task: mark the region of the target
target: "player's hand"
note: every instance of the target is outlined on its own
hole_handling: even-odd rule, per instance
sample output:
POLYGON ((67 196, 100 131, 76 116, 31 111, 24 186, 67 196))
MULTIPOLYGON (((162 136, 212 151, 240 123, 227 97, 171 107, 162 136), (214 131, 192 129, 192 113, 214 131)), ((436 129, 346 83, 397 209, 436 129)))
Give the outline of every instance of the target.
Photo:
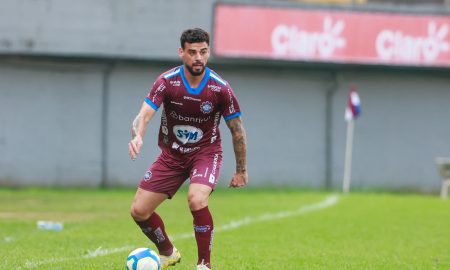
POLYGON ((248 182, 248 173, 246 172, 236 172, 233 176, 230 183, 229 187, 234 188, 240 187, 244 187, 248 182))
POLYGON ((129 142, 128 147, 130 158, 134 161, 139 153, 141 148, 143 144, 143 140, 142 140, 141 136, 137 135, 129 142))

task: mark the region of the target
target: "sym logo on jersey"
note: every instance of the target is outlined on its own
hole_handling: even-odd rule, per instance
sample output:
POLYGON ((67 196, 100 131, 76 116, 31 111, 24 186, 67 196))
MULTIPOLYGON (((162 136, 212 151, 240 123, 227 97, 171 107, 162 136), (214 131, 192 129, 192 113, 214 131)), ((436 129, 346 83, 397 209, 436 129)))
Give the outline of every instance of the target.
POLYGON ((173 127, 173 131, 177 139, 183 144, 191 143, 195 143, 201 140, 203 136, 203 131, 200 129, 192 126, 186 125, 176 125, 173 127))
POLYGON ((213 106, 211 102, 207 101, 206 101, 202 103, 200 107, 201 111, 205 114, 206 114, 210 113, 213 109, 213 106))

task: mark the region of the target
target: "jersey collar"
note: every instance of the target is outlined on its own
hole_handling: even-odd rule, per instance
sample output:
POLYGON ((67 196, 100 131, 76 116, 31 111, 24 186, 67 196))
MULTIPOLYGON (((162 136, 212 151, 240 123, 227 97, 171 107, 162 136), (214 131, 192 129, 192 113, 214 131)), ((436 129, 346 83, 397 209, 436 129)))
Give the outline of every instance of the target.
POLYGON ((205 67, 205 73, 204 77, 197 88, 191 88, 184 74, 184 65, 182 65, 180 69, 180 72, 182 80, 188 93, 196 95, 200 94, 202 90, 205 86, 210 76, 210 69, 207 67, 205 67))

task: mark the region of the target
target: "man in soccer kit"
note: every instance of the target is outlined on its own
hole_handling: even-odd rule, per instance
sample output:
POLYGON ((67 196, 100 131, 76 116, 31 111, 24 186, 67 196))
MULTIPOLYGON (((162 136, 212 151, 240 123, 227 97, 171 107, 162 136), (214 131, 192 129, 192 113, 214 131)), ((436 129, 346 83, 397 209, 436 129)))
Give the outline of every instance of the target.
POLYGON ((236 162, 236 170, 230 182, 230 187, 244 187, 248 180, 246 157, 246 137, 238 101, 230 85, 206 65, 209 55, 209 34, 202 29, 196 28, 183 31, 180 40, 179 56, 184 64, 164 73, 157 78, 132 125, 132 138, 128 145, 130 157, 135 160, 140 151, 148 124, 158 109, 163 105, 158 142, 161 153, 144 175, 140 183, 131 207, 131 215, 143 232, 156 246, 160 254, 161 270, 179 262, 181 258, 180 252, 174 247, 167 235, 163 221, 155 210, 164 200, 172 198, 185 180, 189 177, 188 202, 193 218, 194 232, 198 250, 197 270, 211 270, 210 256, 214 229, 212 216, 208 207, 209 196, 218 182, 222 160, 222 152, 219 128, 221 117, 223 117, 231 133, 236 162))

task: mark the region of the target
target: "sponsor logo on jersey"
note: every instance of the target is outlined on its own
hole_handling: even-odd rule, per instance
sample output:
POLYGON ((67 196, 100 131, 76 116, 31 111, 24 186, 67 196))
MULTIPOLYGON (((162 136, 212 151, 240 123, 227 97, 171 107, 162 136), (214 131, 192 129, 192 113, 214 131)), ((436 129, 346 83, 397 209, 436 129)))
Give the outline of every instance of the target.
POLYGON ((173 128, 173 132, 178 140, 183 144, 196 143, 202 139, 203 135, 203 131, 200 129, 196 127, 187 125, 175 125, 173 128))
POLYGON ((210 90, 215 92, 219 92, 221 91, 221 87, 216 85, 208 85, 208 89, 210 89, 210 90))
POLYGON ((156 92, 161 92, 165 90, 166 88, 165 84, 163 83, 161 83, 157 88, 155 91, 156 92))
POLYGON ((206 101, 202 103, 200 107, 201 111, 205 114, 206 114, 210 113, 213 109, 213 106, 211 102, 207 101, 206 101))
POLYGON ((204 175, 202 174, 197 172, 197 169, 194 169, 192 173, 192 176, 189 178, 192 179, 196 177, 201 177, 204 175))
POLYGON ((172 147, 172 149, 177 149, 181 146, 175 142, 173 142, 172 147))
POLYGON ((199 103, 201 100, 202 99, 195 98, 188 96, 184 96, 182 97, 186 100, 198 101, 199 103))
POLYGON ((213 165, 210 176, 209 177, 209 182, 211 183, 215 183, 216 178, 215 177, 216 172, 217 168, 219 155, 215 153, 213 161, 213 165))
POLYGON ((234 104, 232 94, 230 89, 229 88, 227 89, 228 91, 230 102, 229 109, 229 113, 232 114, 235 112, 234 104))
POLYGON ((175 142, 173 142, 172 147, 172 149, 178 150, 180 153, 185 154, 194 152, 200 149, 200 147, 183 147, 178 144, 175 142))
POLYGON ((217 130, 220 118, 220 112, 216 112, 214 119, 214 124, 212 130, 212 134, 210 142, 211 144, 215 142, 217 138, 217 130))
POLYGON ((151 100, 153 102, 155 102, 156 98, 159 94, 161 92, 165 90, 166 89, 166 85, 165 87, 164 83, 161 83, 156 89, 151 100))
POLYGON ((178 105, 182 106, 183 104, 183 103, 172 101, 169 102, 172 104, 178 105))
POLYGON ((170 81, 170 84, 173 86, 177 87, 181 85, 181 82, 179 81, 170 81))
POLYGON ((170 116, 175 119, 178 120, 182 121, 191 122, 202 124, 202 123, 210 120, 210 116, 204 118, 198 117, 193 117, 183 116, 179 114, 178 115, 175 111, 171 111, 173 112, 170 112, 170 116))
POLYGON ((164 109, 161 115, 161 131, 164 135, 168 135, 169 133, 167 126, 168 125, 165 111, 164 109))

